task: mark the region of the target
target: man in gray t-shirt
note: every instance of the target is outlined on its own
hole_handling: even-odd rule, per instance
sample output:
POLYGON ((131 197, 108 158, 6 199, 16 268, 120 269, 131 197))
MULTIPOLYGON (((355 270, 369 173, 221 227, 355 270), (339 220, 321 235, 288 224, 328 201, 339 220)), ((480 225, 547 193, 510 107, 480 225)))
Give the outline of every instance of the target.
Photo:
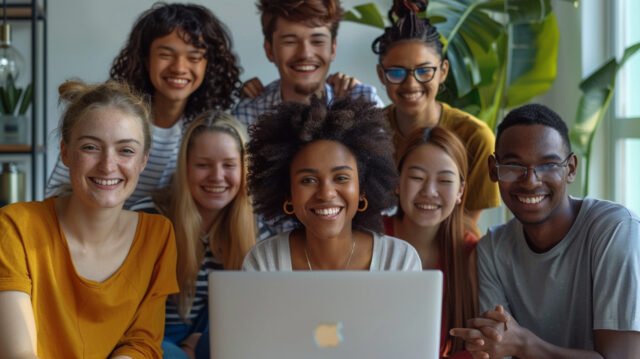
POLYGON ((466 346, 475 358, 498 358, 509 356, 525 358, 633 358, 640 354, 640 219, 623 206, 610 202, 588 198, 579 199, 568 196, 567 185, 575 179, 578 159, 571 151, 567 127, 556 113, 544 106, 532 104, 523 106, 510 112, 498 128, 495 154, 489 158, 490 176, 499 184, 502 200, 516 217, 507 224, 491 228, 478 247, 479 318, 471 319, 466 329, 456 328, 451 332, 466 341, 466 346))

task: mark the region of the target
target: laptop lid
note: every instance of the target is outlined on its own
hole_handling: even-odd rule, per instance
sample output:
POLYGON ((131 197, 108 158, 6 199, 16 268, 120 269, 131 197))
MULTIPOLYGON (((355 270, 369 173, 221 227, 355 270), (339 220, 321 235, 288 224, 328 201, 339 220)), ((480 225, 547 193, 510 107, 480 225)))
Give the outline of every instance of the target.
POLYGON ((439 355, 443 279, 441 271, 397 272, 317 271, 313 272, 249 272, 217 271, 209 275, 209 309, 211 357, 215 359, 244 358, 278 359, 323 358, 349 359, 358 358, 414 358, 437 359, 439 355))

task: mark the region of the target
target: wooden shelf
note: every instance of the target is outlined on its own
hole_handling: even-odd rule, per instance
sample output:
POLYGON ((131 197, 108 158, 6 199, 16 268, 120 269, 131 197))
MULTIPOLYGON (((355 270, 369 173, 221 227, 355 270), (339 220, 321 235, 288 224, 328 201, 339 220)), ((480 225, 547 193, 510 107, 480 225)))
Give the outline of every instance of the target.
MULTIPOLYGON (((32 8, 30 4, 16 3, 7 3, 7 19, 12 20, 32 20, 32 8)), ((36 8, 36 14, 38 19, 44 18, 44 12, 39 3, 36 8)), ((4 10, 0 3, 0 18, 4 17, 4 10)))
POLYGON ((0 144, 0 153, 29 153, 31 150, 31 145, 25 144, 0 144))

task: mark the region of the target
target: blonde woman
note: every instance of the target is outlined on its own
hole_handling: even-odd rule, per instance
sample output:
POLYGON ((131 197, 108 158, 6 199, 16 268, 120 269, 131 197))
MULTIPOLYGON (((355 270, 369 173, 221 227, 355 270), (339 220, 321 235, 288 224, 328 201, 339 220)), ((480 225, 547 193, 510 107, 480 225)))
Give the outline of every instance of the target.
POLYGON ((142 99, 132 93, 127 86, 111 82, 95 86, 68 81, 59 88, 61 99, 69 103, 61 119, 61 159, 69 169, 72 190, 69 195, 48 198, 41 202, 17 203, 0 209, 0 351, 2 358, 160 358, 164 324, 164 310, 167 296, 178 291, 176 280, 176 248, 171 222, 161 216, 123 210, 124 203, 134 190, 147 161, 150 144, 150 130, 148 110, 142 99))
POLYGON ((198 117, 187 129, 179 152, 176 172, 169 187, 136 203, 131 209, 160 212, 170 218, 175 227, 178 251, 177 278, 182 291, 168 300, 166 312, 165 357, 177 358, 184 357, 201 357, 195 351, 208 357, 207 340, 199 341, 207 326, 207 276, 210 271, 226 269, 240 269, 244 256, 255 243, 255 223, 246 183, 246 161, 245 144, 247 140, 246 131, 236 119, 222 112, 206 112, 198 117))

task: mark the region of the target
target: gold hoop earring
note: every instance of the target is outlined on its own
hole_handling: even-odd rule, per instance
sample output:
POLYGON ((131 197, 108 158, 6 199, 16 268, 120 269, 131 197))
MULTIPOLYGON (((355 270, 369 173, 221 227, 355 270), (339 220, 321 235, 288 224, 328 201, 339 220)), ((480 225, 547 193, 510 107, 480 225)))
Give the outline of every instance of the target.
POLYGON ((293 205, 290 201, 286 200, 285 200, 283 204, 283 212, 288 215, 292 215, 294 214, 294 210, 293 205), (288 207, 289 205, 291 209, 289 211, 288 207))
POLYGON ((359 201, 359 205, 357 209, 358 212, 363 212, 367 210, 368 206, 368 201, 365 196, 359 201), (363 202, 364 202, 363 206, 361 208, 360 203, 363 202))

